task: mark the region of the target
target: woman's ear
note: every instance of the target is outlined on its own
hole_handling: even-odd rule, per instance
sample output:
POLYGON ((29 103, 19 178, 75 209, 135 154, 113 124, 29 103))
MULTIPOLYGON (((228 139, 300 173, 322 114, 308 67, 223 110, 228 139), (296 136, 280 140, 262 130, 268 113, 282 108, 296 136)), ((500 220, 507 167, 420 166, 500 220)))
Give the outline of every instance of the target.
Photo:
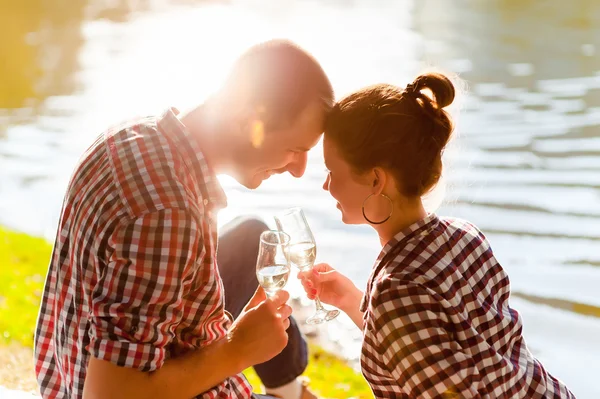
POLYGON ((387 178, 387 174, 381 167, 375 167, 372 172, 372 179, 373 195, 377 195, 381 194, 386 184, 387 178))

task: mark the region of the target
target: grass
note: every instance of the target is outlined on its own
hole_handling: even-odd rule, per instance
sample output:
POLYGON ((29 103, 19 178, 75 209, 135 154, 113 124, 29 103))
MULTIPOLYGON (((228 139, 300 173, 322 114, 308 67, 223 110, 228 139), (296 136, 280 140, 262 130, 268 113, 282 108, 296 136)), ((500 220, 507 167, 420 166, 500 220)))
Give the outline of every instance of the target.
MULTIPOLYGON (((310 345, 310 360, 307 369, 303 375, 310 379, 310 388, 321 396, 327 398, 361 398, 359 399, 373 398, 371 391, 363 377, 357 373, 341 359, 330 353, 325 351, 316 345, 310 345)), ((254 388, 257 393, 264 393, 257 388, 262 386, 260 381, 252 369, 248 369, 244 373, 254 388)))
MULTIPOLYGON (((42 239, 0 228, 0 363, 4 366, 0 375, 0 385, 13 389, 35 391, 36 384, 32 370, 32 354, 33 336, 41 295, 52 248, 50 244, 42 239)), ((357 398, 372 398, 371 392, 363 377, 346 364, 343 360, 311 343, 310 347, 311 355, 309 365, 304 375, 310 378, 310 388, 324 398, 350 397, 357 398)), ((248 369, 244 372, 258 393, 262 384, 252 369, 248 369)))
POLYGON ((13 232, 0 228, 0 344, 6 344, 16 342, 29 347, 33 345, 33 335, 46 272, 52 248, 44 239, 31 237, 25 234, 13 232))

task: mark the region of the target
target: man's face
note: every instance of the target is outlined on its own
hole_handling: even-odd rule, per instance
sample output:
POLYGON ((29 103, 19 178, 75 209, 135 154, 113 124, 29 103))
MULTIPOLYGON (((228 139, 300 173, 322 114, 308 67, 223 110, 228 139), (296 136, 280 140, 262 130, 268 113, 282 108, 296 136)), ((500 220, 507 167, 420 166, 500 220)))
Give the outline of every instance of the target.
POLYGON ((251 189, 259 187, 262 182, 274 174, 288 172, 293 176, 299 178, 304 174, 307 162, 307 152, 316 145, 322 133, 325 115, 321 105, 315 102, 308 105, 292 124, 282 129, 261 133, 260 129, 250 128, 248 145, 245 145, 237 151, 235 179, 241 184, 251 189))

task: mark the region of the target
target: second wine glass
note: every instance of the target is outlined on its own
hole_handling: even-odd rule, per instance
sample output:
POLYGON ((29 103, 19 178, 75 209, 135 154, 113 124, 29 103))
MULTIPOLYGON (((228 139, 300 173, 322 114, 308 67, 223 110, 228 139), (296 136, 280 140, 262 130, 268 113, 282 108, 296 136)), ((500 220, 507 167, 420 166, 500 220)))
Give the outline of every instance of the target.
POLYGON ((259 251, 257 259, 256 270, 258 282, 264 290, 267 296, 272 296, 286 285, 290 273, 289 256, 288 252, 290 239, 289 235, 281 231, 269 230, 261 233, 260 238, 259 251))
MULTIPOLYGON (((303 212, 301 208, 291 208, 279 215, 275 216, 275 220, 279 229, 287 233, 290 237, 289 252, 290 262, 303 272, 312 270, 316 257, 316 244, 314 237, 303 212)), ((315 299, 316 310, 315 314, 310 317, 305 321, 309 324, 319 324, 336 318, 339 314, 339 310, 329 310, 324 307, 317 296, 315 299)))

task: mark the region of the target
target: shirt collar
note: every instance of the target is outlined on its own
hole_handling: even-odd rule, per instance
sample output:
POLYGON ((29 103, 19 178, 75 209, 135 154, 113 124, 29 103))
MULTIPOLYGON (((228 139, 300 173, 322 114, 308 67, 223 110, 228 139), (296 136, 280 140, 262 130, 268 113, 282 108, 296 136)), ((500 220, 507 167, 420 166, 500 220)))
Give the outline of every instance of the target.
POLYGON ((227 199, 225 193, 220 184, 215 173, 209 165, 196 139, 178 117, 179 112, 176 108, 172 107, 165 111, 158 121, 158 128, 173 140, 177 148, 184 157, 184 161, 191 169, 195 175, 196 180, 200 183, 200 187, 205 206, 211 209, 221 209, 227 206, 227 199))
POLYGON ((433 212, 424 218, 410 225, 399 232, 390 239, 384 246, 378 257, 378 261, 382 260, 385 255, 392 249, 400 245, 405 245, 411 238, 427 234, 438 222, 440 220, 433 212))
POLYGON ((401 249, 403 247, 412 239, 426 235, 434 229, 439 222, 439 218, 433 212, 431 214, 403 229, 395 235, 385 244, 380 253, 374 266, 370 276, 367 282, 367 287, 360 305, 360 311, 365 312, 368 306, 369 298, 373 283, 377 276, 390 259, 383 259, 393 250, 395 254, 393 257, 394 259, 398 254, 397 249, 401 249))

